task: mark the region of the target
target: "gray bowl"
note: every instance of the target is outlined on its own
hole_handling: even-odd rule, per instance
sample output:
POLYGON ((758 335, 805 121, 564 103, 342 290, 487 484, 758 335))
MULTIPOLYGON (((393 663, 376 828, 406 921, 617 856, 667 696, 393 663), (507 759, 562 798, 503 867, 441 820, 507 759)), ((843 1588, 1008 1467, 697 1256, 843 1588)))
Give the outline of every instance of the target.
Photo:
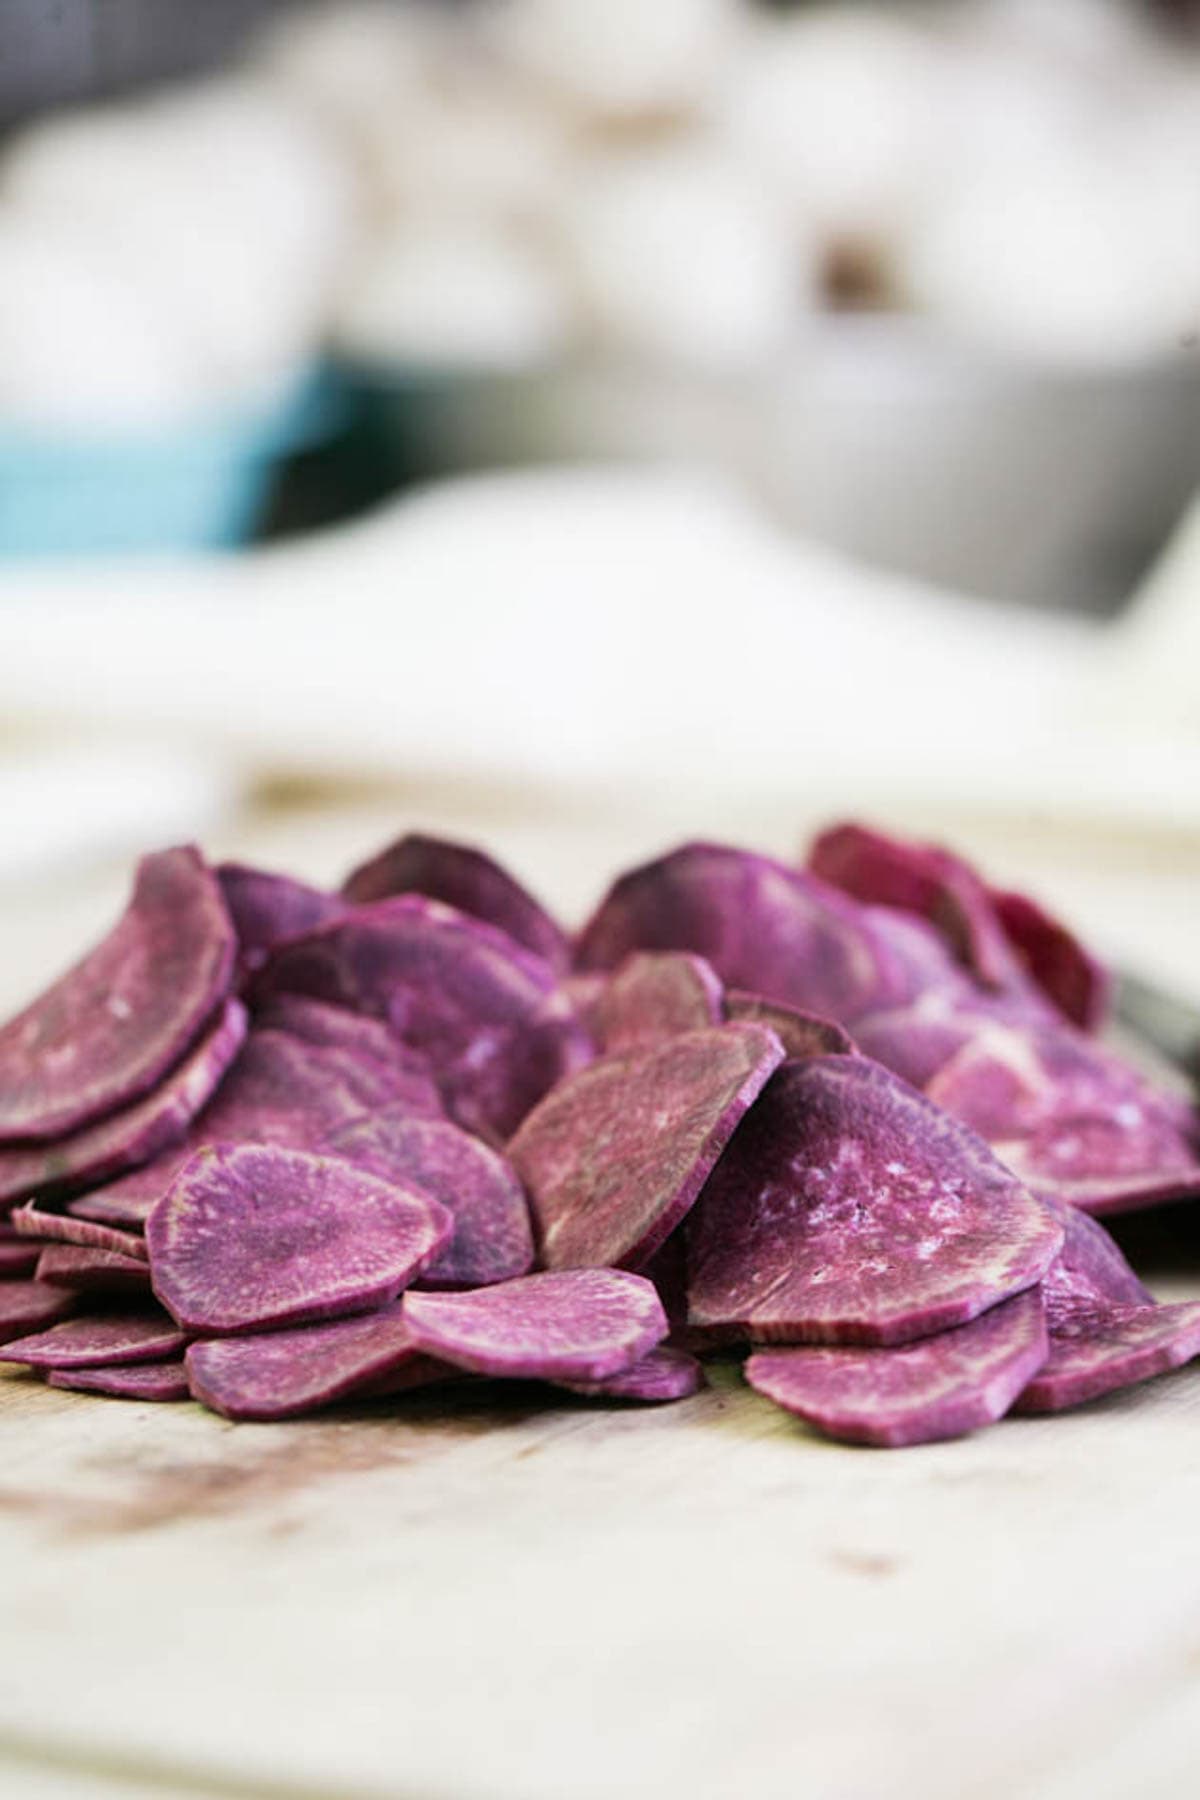
POLYGON ((639 458, 713 464, 739 475, 794 529, 874 563, 955 590, 1024 602, 1105 612, 1118 608, 1167 537, 1200 481, 1200 358, 1182 348, 1176 360, 1148 367, 1079 370, 1022 366, 968 347, 907 316, 863 314, 814 320, 767 372, 721 376, 585 362, 515 373, 357 368, 356 377, 382 444, 404 477, 532 463, 639 458))

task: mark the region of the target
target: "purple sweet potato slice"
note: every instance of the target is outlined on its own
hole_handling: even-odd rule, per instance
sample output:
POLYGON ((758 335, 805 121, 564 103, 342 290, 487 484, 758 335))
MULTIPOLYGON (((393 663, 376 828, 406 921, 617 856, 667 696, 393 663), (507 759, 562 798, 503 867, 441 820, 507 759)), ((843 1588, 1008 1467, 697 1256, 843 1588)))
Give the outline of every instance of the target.
POLYGON ((1020 997, 1034 1016, 1044 1015, 1046 1001, 1057 1015, 1089 1031, 1097 1030, 1108 1014, 1112 986, 1110 973, 1064 925, 1028 895, 991 888, 965 860, 940 847, 899 840, 858 825, 842 825, 823 833, 810 849, 809 868, 862 901, 880 903, 922 916, 937 928, 962 964, 987 988, 1020 997))
POLYGON ((1061 1208, 1065 1232, 1063 1246, 1041 1285, 1050 1334, 1049 1356, 1022 1392, 1015 1409, 1022 1412, 1051 1412, 1063 1410, 1182 1365, 1200 1353, 1200 1304, 1157 1305, 1102 1225, 1072 1207, 1061 1208))
POLYGON ((182 1353, 186 1338, 163 1312, 144 1310, 136 1312, 98 1314, 67 1319, 42 1331, 4 1344, 2 1360, 40 1369, 98 1367, 110 1365, 157 1361, 182 1353))
POLYGON ((912 983, 904 966, 855 901, 814 876, 759 855, 718 845, 692 843, 620 877, 585 927, 577 943, 577 961, 582 970, 614 969, 634 950, 688 950, 707 959, 725 985, 852 1024, 858 1015, 909 999, 912 983))
POLYGON ((833 1438, 852 1443, 894 1448, 962 1436, 1003 1416, 1048 1354, 1047 1329, 1039 1292, 1034 1289, 1007 1300, 969 1323, 894 1349, 807 1348, 758 1351, 746 1361, 745 1376, 756 1390, 833 1438))
POLYGON ((335 1050, 379 1065, 386 1071, 390 1097, 384 1104, 401 1103, 413 1115, 435 1118, 445 1117, 444 1107, 424 1055, 401 1042, 384 1022, 301 994, 280 993, 255 1015, 256 1029, 277 1029, 322 1049, 335 1050))
POLYGON ((913 1000, 935 989, 963 999, 989 993, 956 957, 951 947, 935 927, 922 917, 878 904, 858 904, 859 917, 903 973, 892 982, 900 996, 913 1000))
POLYGON ((1200 1193, 1200 1163, 1192 1143, 1197 1124, 1192 1107, 1174 1096, 1156 1091, 1140 1074, 1098 1043, 1066 1025, 1036 1028, 992 1019, 927 1084, 929 1099, 975 1128, 1032 1191, 1103 1216, 1200 1193))
POLYGON ((255 1012, 255 1027, 281 1030, 321 1048, 334 1048, 371 1058, 388 1067, 399 1065, 403 1070, 424 1071, 423 1058, 403 1044, 383 1021, 351 1010, 344 1006, 316 999, 306 995, 282 992, 271 997, 255 1012))
POLYGON ((734 989, 725 997, 728 1019, 761 1025, 773 1030, 782 1043, 787 1059, 800 1059, 829 1054, 856 1054, 856 1043, 843 1028, 834 1021, 734 989))
POLYGON ((76 1309, 76 1296, 61 1288, 33 1279, 14 1279, 0 1282, 0 1345, 38 1330, 66 1317, 76 1309))
POLYGON ((150 1273, 148 1262, 109 1250, 59 1243, 38 1251, 36 1246, 30 1246, 38 1256, 37 1275, 39 1280, 55 1283, 68 1288, 89 1291, 136 1293, 150 1298, 150 1273))
POLYGON ((1062 1298, 1051 1290, 1045 1295, 1050 1330, 1050 1356, 1022 1391, 1014 1409, 1024 1413, 1062 1411, 1184 1365, 1200 1354, 1200 1302, 1158 1306, 1121 1305, 1114 1302, 1062 1298))
POLYGON ((166 1360, 96 1368, 48 1369, 45 1379, 48 1385, 60 1389, 78 1391, 124 1399, 166 1403, 183 1401, 191 1398, 183 1359, 166 1360))
POLYGON ((996 1150, 1033 1191, 1047 1197, 1056 1196, 1101 1218, 1200 1195, 1200 1164, 1170 1117, 1130 1098, 1106 1116, 1094 1114, 1073 1119, 1069 1114, 1059 1114, 1021 1141, 997 1143, 996 1150))
POLYGON ((0 1245, 0 1280, 12 1280, 35 1274, 41 1254, 38 1245, 19 1241, 2 1241, 0 1245))
POLYGON ((914 1086, 924 1089, 964 1046, 970 1042, 981 1026, 981 1014, 969 1006, 965 1009, 958 997, 932 987, 904 1006, 871 1014, 856 1022, 855 1039, 860 1052, 887 1067, 914 1086))
POLYGON ((809 849, 808 868, 823 879, 861 901, 917 914, 935 927, 958 958, 986 987, 1003 990, 1025 986, 1023 969, 994 910, 984 883, 966 862, 940 847, 903 841, 858 824, 842 824, 820 834, 809 849))
POLYGON ((1030 897, 1020 892, 989 889, 989 899, 1006 935, 1031 978, 1070 1022, 1091 1033, 1102 1028, 1111 1009, 1113 983, 1111 971, 1061 922, 1030 897))
POLYGON ((200 1149, 223 1143, 261 1143, 318 1151, 331 1130, 374 1109, 398 1104, 423 1113, 431 1091, 427 1079, 398 1063, 390 1067, 342 1047, 309 1043, 282 1030, 258 1027, 250 1032, 242 1051, 212 1102, 193 1122, 181 1142, 152 1163, 71 1204, 71 1214, 113 1224, 143 1224, 182 1167, 200 1149))
POLYGON ((243 977, 256 970, 276 945, 345 912, 345 903, 337 897, 286 875, 228 861, 218 866, 215 871, 237 935, 239 969, 243 977))
POLYGON ((689 1326, 757 1342, 895 1344, 960 1325, 1040 1280, 1061 1246, 1063 1231, 1054 1213, 1031 1196, 973 1133, 946 1116, 890 1072, 862 1057, 827 1057, 785 1064, 767 1087, 710 1179, 688 1224, 689 1326))
POLYGON ((547 1267, 643 1266, 685 1216, 721 1153, 784 1054, 778 1039, 762 1026, 729 1024, 682 1034, 650 1049, 605 1058, 561 1083, 536 1107, 509 1146, 509 1156, 530 1197, 541 1256, 547 1267))
POLYGON ((191 1136, 198 1141, 233 1141, 240 1138, 291 1143, 299 1136, 315 1138, 364 1110, 400 1104, 419 1110, 427 1103, 434 1104, 424 1075, 414 1089, 412 1068, 401 1055, 389 1064, 344 1046, 312 1043, 279 1029, 253 1029, 244 1049, 210 1107, 196 1119, 191 1136))
POLYGON ((12 1221, 19 1234, 42 1243, 57 1242, 113 1252, 131 1259, 147 1261, 147 1250, 143 1239, 131 1232, 69 1215, 53 1213, 27 1203, 13 1212, 12 1221))
POLYGON ((145 1164, 182 1137, 188 1125, 216 1089, 241 1046, 246 1034, 246 1012, 238 1000, 230 998, 219 1011, 215 1021, 164 1080, 142 1099, 54 1143, 0 1149, 0 1207, 30 1195, 103 1180, 123 1170, 145 1164))
POLYGON ((705 1386, 702 1365, 686 1351, 661 1345, 626 1370, 604 1380, 587 1382, 565 1381, 556 1385, 585 1396, 650 1403, 675 1401, 691 1396, 705 1386))
POLYGON ((345 898, 360 905, 410 892, 441 902, 506 932, 510 937, 557 968, 565 968, 570 954, 565 934, 541 904, 489 855, 475 848, 420 834, 407 834, 353 872, 343 886, 345 898))
POLYGON ((451 1216, 423 1191, 377 1177, 344 1159, 265 1145, 237 1145, 199 1151, 183 1168, 147 1221, 146 1236, 155 1293, 179 1323, 193 1333, 221 1335, 362 1312, 387 1304, 430 1263, 452 1234, 451 1216))
POLYGON ((227 994, 233 971, 236 935, 215 877, 194 847, 167 850, 141 860, 131 900, 123 917, 102 942, 0 1031, 0 1142, 51 1139, 70 1133, 146 1094, 177 1063, 227 994))
POLYGON ((609 978, 605 972, 597 970, 590 972, 573 972, 563 976, 561 984, 563 991, 584 1029, 592 1040, 599 1042, 599 1032, 597 1018, 599 1004, 609 978))
POLYGON ((606 1053, 615 1053, 655 1044, 684 1031, 701 1029, 721 1023, 724 1017, 722 985, 710 966, 700 957, 684 952, 642 952, 631 955, 608 981, 595 1006, 595 1028, 606 1053))
POLYGON ((1070 1206, 1059 1206, 1056 1211, 1064 1228, 1064 1240, 1058 1255, 1043 1280, 1043 1294, 1050 1296, 1061 1292, 1081 1293, 1090 1298, 1110 1301, 1123 1306, 1152 1306, 1156 1304, 1153 1296, 1130 1265, 1116 1241, 1099 1221, 1070 1206))
POLYGON ((283 991, 304 993, 386 1020, 401 1041, 424 1054, 447 1107, 460 1124, 494 1141, 506 1139, 545 1091, 592 1055, 591 1042, 548 964, 493 927, 415 894, 368 905, 278 950, 260 973, 255 993, 259 1003, 283 991))
POLYGON ((388 1392, 455 1374, 416 1349, 399 1301, 370 1314, 302 1328, 194 1343, 187 1352, 186 1363, 192 1394, 211 1409, 232 1419, 269 1421, 298 1416, 386 1384, 388 1392))
POLYGON ((667 1333, 667 1321, 654 1285, 644 1278, 618 1269, 583 1268, 533 1274, 505 1283, 461 1293, 407 1292, 402 1311, 417 1347, 452 1366, 482 1375, 555 1381, 602 1381, 630 1368, 655 1348, 667 1333))
POLYGON ((415 1119, 401 1111, 382 1110, 353 1121, 328 1135, 325 1143, 329 1152, 359 1164, 384 1179, 419 1188, 444 1206, 454 1221, 453 1237, 425 1269, 419 1280, 424 1287, 476 1287, 522 1275, 533 1267, 534 1251, 528 1202, 511 1164, 486 1144, 447 1121, 415 1119))

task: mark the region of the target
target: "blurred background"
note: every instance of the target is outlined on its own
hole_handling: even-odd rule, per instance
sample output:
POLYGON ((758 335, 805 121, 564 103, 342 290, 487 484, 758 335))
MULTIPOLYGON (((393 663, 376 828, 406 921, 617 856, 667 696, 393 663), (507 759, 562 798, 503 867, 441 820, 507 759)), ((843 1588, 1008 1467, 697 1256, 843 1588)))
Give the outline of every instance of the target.
POLYGON ((691 832, 722 834, 789 853, 822 818, 850 811, 957 840, 1011 878, 1031 878, 1121 957, 1200 994, 1194 899, 1200 852, 1200 6, 1131 0, 928 0, 928 4, 768 4, 766 0, 205 0, 6 0, 0 16, 0 916, 12 944, 11 996, 69 951, 115 899, 135 848, 180 836, 329 879, 376 838, 414 823, 491 842, 569 913, 582 913, 613 866, 691 832))

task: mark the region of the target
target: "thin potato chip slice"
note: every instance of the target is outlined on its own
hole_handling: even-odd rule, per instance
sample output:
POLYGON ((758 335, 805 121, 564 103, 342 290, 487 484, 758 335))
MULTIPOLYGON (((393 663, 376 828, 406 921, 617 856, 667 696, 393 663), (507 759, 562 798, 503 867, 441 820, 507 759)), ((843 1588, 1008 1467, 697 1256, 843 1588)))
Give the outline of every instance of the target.
POLYGON ((542 1259, 548 1268, 608 1265, 642 1267, 685 1216, 724 1148, 783 1055, 777 1037, 759 1025, 731 1024, 678 1035, 648 1049, 603 1059, 558 1085, 531 1114, 509 1146, 509 1155, 530 1196, 542 1259))
POLYGON ((191 1333, 226 1334, 336 1317, 372 1309, 392 1301, 449 1240, 453 1226, 449 1214, 421 1190, 382 1180, 343 1159, 264 1145, 242 1145, 200 1151, 187 1163, 148 1219, 146 1234, 154 1291, 176 1320, 191 1333))
POLYGON ((1040 1295, 1033 1289, 999 1305, 965 1325, 895 1348, 811 1348, 758 1351, 747 1360, 744 1374, 753 1388, 830 1436, 851 1443, 899 1447, 958 1437, 1003 1417, 1047 1354, 1048 1340, 1040 1295))
POLYGON ((386 1384, 392 1392, 454 1373, 416 1349, 399 1301, 367 1315, 295 1329, 194 1343, 187 1352, 186 1366, 193 1395, 211 1409, 229 1418, 268 1421, 295 1417, 386 1384))
POLYGON ((234 928, 215 877, 195 847, 183 847, 146 856, 139 865, 130 906, 108 936, 0 1032, 0 1142, 52 1139, 76 1130, 149 1092, 181 1057, 226 996, 232 977, 236 944, 234 928))
POLYGON ((667 1321, 653 1284, 642 1277, 618 1270, 593 1268, 540 1273, 465 1293, 406 1293, 402 1312, 417 1347, 452 1366, 481 1375, 554 1381, 603 1381, 631 1368, 657 1346, 667 1332, 667 1321))
POLYGON ((1040 1280, 1062 1244, 1063 1229, 1054 1213, 1031 1196, 976 1137, 880 1066, 862 1057, 828 1057, 785 1064, 763 1094, 709 1181, 688 1224, 689 1326, 757 1342, 895 1344, 960 1325, 1040 1280))

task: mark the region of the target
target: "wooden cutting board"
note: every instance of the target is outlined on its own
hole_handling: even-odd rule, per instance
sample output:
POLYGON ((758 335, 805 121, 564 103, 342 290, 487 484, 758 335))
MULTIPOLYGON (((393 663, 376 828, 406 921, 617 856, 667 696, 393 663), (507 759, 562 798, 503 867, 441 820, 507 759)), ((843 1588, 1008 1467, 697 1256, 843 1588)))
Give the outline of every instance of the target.
MULTIPOLYGON (((1052 1420, 1012 1420, 966 1441, 891 1454, 829 1445, 746 1389, 733 1365, 716 1367, 709 1391, 674 1408, 623 1411, 517 1393, 409 1397, 284 1426, 232 1426, 189 1405, 157 1408, 55 1392, 16 1372, 0 1377, 0 1789, 8 1800, 194 1795, 411 1800, 741 1800, 1011 1800, 1173 1800, 1193 1790, 1200 1754, 1200 1369, 1052 1420)), ((4 919, 13 989, 82 909, 79 895, 4 919)), ((1200 1234, 1193 1233, 1172 1293, 1200 1294, 1200 1234)))
POLYGON ((921 1796, 923 1800, 1177 1796, 1190 1791, 1200 1744, 1200 1379, 1177 1378, 1058 1420, 1014 1420, 970 1440, 892 1455, 828 1445, 745 1389, 723 1368, 706 1394, 664 1411, 612 1412, 513 1397, 446 1405, 432 1396, 282 1427, 230 1426, 190 1406, 153 1409, 52 1392, 16 1375, 0 1380, 0 1563, 7 1645, 0 1682, 0 1771, 12 1796, 29 1770, 100 1776, 186 1794, 392 1796, 422 1800, 564 1800, 568 1796, 921 1796))

